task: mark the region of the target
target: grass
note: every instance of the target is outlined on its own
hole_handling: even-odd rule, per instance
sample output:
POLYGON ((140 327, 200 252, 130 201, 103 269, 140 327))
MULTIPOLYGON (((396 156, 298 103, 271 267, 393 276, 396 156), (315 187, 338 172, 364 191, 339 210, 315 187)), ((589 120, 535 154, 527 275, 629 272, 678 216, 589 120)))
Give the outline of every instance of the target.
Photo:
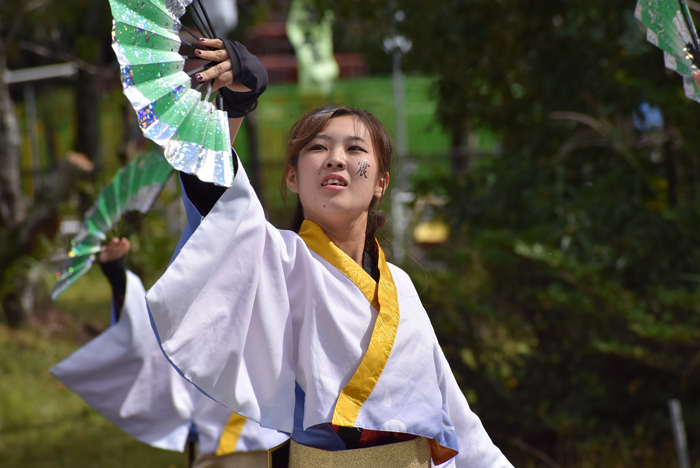
POLYGON ((111 290, 109 284, 101 272, 97 265, 92 268, 73 286, 68 288, 53 304, 69 318, 75 319, 75 322, 83 323, 87 322, 95 325, 103 329, 109 325, 111 305, 111 290))
POLYGON ((47 314, 46 322, 36 327, 14 330, 0 323, 0 435, 0 465, 10 467, 43 468, 121 467, 127 465, 133 468, 147 467, 182 468, 186 467, 186 454, 152 448, 132 438, 115 427, 49 374, 49 369, 78 348, 90 336, 88 330, 103 329, 109 322, 110 289, 98 270, 94 268, 81 281, 80 287, 69 288, 55 304, 60 309, 47 314))

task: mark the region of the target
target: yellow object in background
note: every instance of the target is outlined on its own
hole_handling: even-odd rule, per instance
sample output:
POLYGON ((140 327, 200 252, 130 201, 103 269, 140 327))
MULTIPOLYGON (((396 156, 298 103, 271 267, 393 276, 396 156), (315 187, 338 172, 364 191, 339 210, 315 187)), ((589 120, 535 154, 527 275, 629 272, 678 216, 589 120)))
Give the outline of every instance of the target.
POLYGON ((429 221, 420 223, 415 227, 413 233, 414 241, 418 244, 440 244, 444 243, 448 240, 450 233, 450 227, 443 221, 438 219, 434 219, 429 221))

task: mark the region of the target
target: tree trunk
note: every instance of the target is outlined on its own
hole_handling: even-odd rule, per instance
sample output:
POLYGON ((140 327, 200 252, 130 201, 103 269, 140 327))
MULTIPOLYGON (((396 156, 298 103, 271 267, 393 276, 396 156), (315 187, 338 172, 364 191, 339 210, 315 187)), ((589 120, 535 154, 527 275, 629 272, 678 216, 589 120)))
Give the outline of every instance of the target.
POLYGON ((452 138, 450 156, 452 170, 454 174, 464 174, 470 171, 475 159, 477 155, 477 150, 476 146, 477 140, 473 132, 472 126, 467 122, 462 122, 461 124, 457 124, 451 128, 452 138))
MULTIPOLYGON (((93 174, 93 183, 96 176, 102 169, 102 163, 100 152, 100 114, 97 87, 97 76, 81 69, 78 73, 78 78, 75 83, 75 108, 76 116, 75 151, 83 154, 94 163, 97 170, 93 174)), ((77 40, 78 57, 88 63, 98 63, 99 49, 97 42, 89 36, 83 36, 77 40)), ((78 194, 78 211, 81 216, 92 206, 92 197, 88 194, 81 190, 78 194)), ((95 8, 93 7, 90 12, 90 16, 94 16, 95 8)))
POLYGON ((26 209, 20 186, 20 176, 19 161, 21 142, 19 127, 8 85, 3 79, 6 66, 6 59, 0 42, 0 143, 0 201, 0 286, 0 301, 8 322, 12 326, 19 326, 28 322, 28 313, 22 306, 18 292, 14 286, 14 279, 10 277, 10 266, 17 257, 19 232, 26 219, 26 209))
POLYGON ((80 69, 76 83, 76 97, 77 129, 75 146, 75 150, 86 155, 92 161, 98 166, 100 165, 99 156, 99 112, 98 103, 97 80, 96 76, 80 69))
POLYGON ((675 156, 671 147, 671 143, 666 141, 663 145, 664 157, 664 161, 666 168, 668 187, 668 199, 669 207, 673 208, 677 205, 678 201, 677 187, 678 183, 678 170, 676 164, 675 156))
POLYGON ((0 193, 0 230, 11 229, 19 225, 25 219, 26 211, 20 188, 20 178, 19 161, 21 142, 19 126, 7 84, 3 78, 6 67, 4 52, 0 47, 0 143, 0 193))
POLYGON ((137 122, 133 108, 127 100, 123 100, 121 108, 121 116, 123 132, 123 138, 117 156, 120 166, 125 166, 130 162, 130 158, 134 156, 138 151, 144 147, 144 139, 143 134, 137 122))
POLYGON ((450 155, 452 170, 454 174, 461 174, 465 173, 469 164, 468 144, 469 136, 466 130, 462 128, 453 130, 450 155))

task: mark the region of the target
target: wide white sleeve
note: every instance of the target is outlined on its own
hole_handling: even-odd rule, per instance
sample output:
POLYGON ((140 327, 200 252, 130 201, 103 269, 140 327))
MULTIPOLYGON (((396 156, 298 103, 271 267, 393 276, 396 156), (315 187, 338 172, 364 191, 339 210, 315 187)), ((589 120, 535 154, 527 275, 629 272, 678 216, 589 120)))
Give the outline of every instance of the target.
POLYGON ((299 243, 288 239, 266 221, 259 201, 250 184, 241 163, 232 187, 227 190, 189 238, 163 275, 146 295, 153 324, 164 353, 183 375, 208 395, 237 413, 259 422, 264 426, 287 432, 292 432, 293 423, 295 376, 292 363, 295 359, 292 341, 292 325, 286 279, 294 273, 295 248, 299 243))
POLYGON ((188 434, 192 410, 192 401, 188 385, 164 358, 151 328, 144 298, 145 292, 139 277, 128 271, 126 295, 119 321, 97 337, 51 369, 51 373, 119 428, 141 441, 159 448, 182 451, 188 434))
POLYGON ((247 419, 245 424, 237 442, 236 451, 238 452, 262 450, 268 450, 277 446, 289 439, 289 435, 284 433, 262 427, 254 421, 247 419))
POLYGON ((441 468, 453 467, 458 468, 513 468, 511 464, 491 440, 477 415, 470 409, 467 401, 456 380, 442 351, 436 343, 441 360, 447 385, 447 399, 450 418, 457 434, 459 449, 458 455, 446 463, 437 466, 441 468))

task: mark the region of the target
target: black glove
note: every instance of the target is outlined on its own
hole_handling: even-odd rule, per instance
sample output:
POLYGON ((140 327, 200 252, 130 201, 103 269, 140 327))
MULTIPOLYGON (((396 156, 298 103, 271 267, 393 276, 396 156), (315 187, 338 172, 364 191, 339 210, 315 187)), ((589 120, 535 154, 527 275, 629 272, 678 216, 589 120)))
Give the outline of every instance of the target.
POLYGON ((235 92, 225 87, 219 89, 223 100, 223 110, 228 113, 229 118, 238 118, 243 117, 256 108, 259 96, 266 90, 268 83, 268 77, 267 72, 256 56, 250 53, 245 46, 238 42, 226 39, 222 39, 232 64, 233 82, 239 82, 252 90, 247 92, 235 92))
POLYGON ((118 320, 125 300, 126 287, 127 283, 127 278, 125 264, 125 257, 120 258, 106 263, 98 262, 104 274, 107 278, 112 288, 116 319, 118 320))

